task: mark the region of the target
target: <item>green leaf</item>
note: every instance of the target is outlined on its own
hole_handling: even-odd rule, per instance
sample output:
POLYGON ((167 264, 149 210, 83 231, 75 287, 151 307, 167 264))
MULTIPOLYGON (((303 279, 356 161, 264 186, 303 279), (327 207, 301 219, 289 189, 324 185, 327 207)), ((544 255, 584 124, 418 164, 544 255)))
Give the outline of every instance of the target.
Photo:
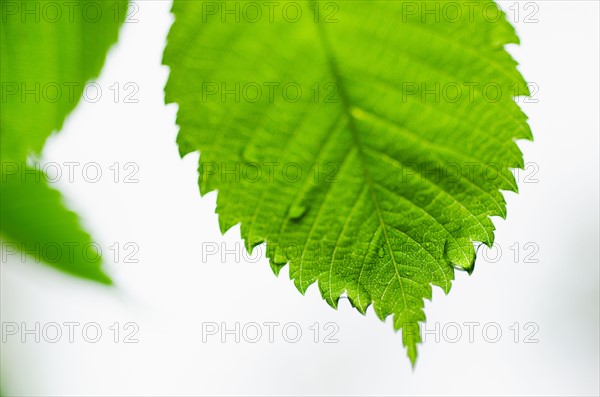
MULTIPOLYGON (((52 132, 60 130, 66 117, 76 106, 88 81, 99 73, 109 48, 117 39, 118 31, 126 13, 127 1, 45 1, 18 2, 2 0, 0 40, 1 56, 1 138, 0 153, 2 164, 2 217, 0 231, 6 239, 42 249, 49 242, 61 244, 77 243, 81 248, 90 242, 90 236, 81 230, 75 215, 65 208, 58 192, 47 185, 45 176, 23 165, 38 157, 47 138, 52 132), (35 173, 34 181, 21 177, 29 172, 35 173)), ((99 270, 98 264, 91 265, 76 255, 72 261, 65 262, 61 260, 50 264, 71 273, 105 283, 110 280, 99 270)), ((32 250, 33 256, 49 259, 43 252, 32 250)))
POLYGON ((22 161, 29 156, 39 154, 47 137, 53 132, 60 130, 66 117, 76 106, 88 81, 99 74, 109 48, 117 39, 119 29, 125 14, 122 9, 128 5, 126 1, 100 1, 86 0, 75 2, 69 0, 20 2, 2 0, 1 13, 1 39, 2 103, 1 113, 2 145, 0 153, 3 161, 13 160, 22 161))
POLYGON ((421 341, 418 324, 424 321, 424 298, 431 299, 433 284, 449 292, 455 268, 473 271, 476 241, 492 245, 495 230, 490 217, 507 215, 502 190, 517 190, 510 168, 523 166, 523 158, 515 139, 532 139, 525 117, 513 100, 513 95, 528 95, 527 86, 503 45, 519 42, 513 29, 493 2, 477 2, 476 11, 468 13, 469 2, 452 2, 460 7, 464 17, 452 21, 442 13, 447 2, 362 1, 316 2, 280 2, 272 12, 264 5, 260 17, 253 2, 223 3, 175 0, 172 11, 175 16, 163 60, 172 69, 166 88, 166 101, 178 103, 179 144, 182 155, 200 150, 200 193, 218 190, 217 207, 222 232, 241 222, 241 233, 249 249, 264 241, 274 272, 289 262, 289 274, 302 294, 316 281, 323 297, 334 308, 343 294, 363 314, 371 303, 381 320, 392 314, 395 330, 402 329, 403 341, 414 366, 417 344, 421 341), (424 8, 437 9, 441 15, 426 16, 424 8))
POLYGON ((2 220, 3 253, 3 257, 13 257, 23 260, 23 254, 28 254, 36 262, 43 262, 71 274, 111 285, 111 280, 100 270, 101 259, 96 246, 89 234, 81 230, 76 214, 65 209, 59 192, 49 187, 42 172, 28 168, 27 173, 3 174, 0 186, 0 216, 2 220))

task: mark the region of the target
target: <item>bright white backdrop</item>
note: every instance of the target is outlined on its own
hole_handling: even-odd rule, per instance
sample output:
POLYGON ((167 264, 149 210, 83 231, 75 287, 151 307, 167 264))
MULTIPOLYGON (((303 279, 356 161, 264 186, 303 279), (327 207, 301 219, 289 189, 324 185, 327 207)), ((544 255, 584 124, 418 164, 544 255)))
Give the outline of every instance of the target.
MULTIPOLYGON (((230 394, 348 394, 357 395, 508 394, 599 395, 599 240, 598 215, 599 152, 598 92, 599 4, 595 1, 538 1, 537 23, 515 23, 523 44, 510 48, 526 78, 538 85, 537 103, 523 103, 535 135, 535 143, 520 142, 531 171, 521 175, 520 195, 508 194, 508 219, 496 221, 501 258, 495 260, 495 251, 479 257, 473 276, 458 273, 449 297, 436 288, 432 303, 427 302, 428 334, 415 370, 411 369, 400 341, 389 322, 381 323, 370 310, 365 319, 342 300, 338 312, 325 305, 314 285, 303 298, 288 279, 287 269, 276 279, 263 258, 242 256, 238 227, 220 236, 213 193, 200 199, 196 182, 197 153, 180 160, 174 140, 176 107, 163 105, 163 89, 169 72, 160 62, 172 18, 168 1, 138 2, 137 23, 126 24, 97 82, 104 93, 97 103, 83 101, 67 121, 64 130, 47 143, 42 161, 62 164, 66 162, 97 163, 104 174, 98 183, 89 183, 76 171, 73 183, 63 176, 57 184, 102 247, 117 288, 108 289, 64 276, 32 261, 3 260, 1 274, 2 323, 35 324, 79 322, 72 344, 64 334, 58 343, 4 335, 1 358, 2 388, 10 395, 169 395, 230 394), (249 329, 237 344, 231 334, 224 344, 218 334, 202 339, 203 323, 259 324, 264 334, 258 343, 249 343, 256 329, 249 329), (103 335, 98 343, 87 342, 80 333, 82 325, 97 322, 103 335), (238 252, 239 257, 211 255, 203 261, 203 242, 238 252), (303 332, 299 343, 286 342, 280 329, 293 321, 303 332), (324 343, 327 322, 335 322, 337 343, 324 343), (122 343, 133 328, 122 329, 127 322, 137 323, 136 343, 122 343), (124 183, 123 178, 135 169, 123 167, 130 162, 137 164, 136 183, 124 183), (264 322, 280 323, 270 344, 264 322), (123 95, 131 92, 138 86, 137 103, 125 103, 123 95), (470 343, 466 322, 478 323, 470 343), (111 326, 117 321, 121 330, 116 344, 111 326), (500 327, 503 336, 493 344, 494 327, 500 327), (525 343, 526 336, 535 330, 537 343, 525 343), (317 344, 313 339, 315 322, 321 329, 317 344), (120 100, 114 103, 115 83, 119 83, 120 100), (114 183, 114 163, 119 163, 118 183, 114 183), (452 343, 458 328, 463 333, 459 341, 452 343), (481 328, 495 322, 485 335, 481 328), (516 343, 514 323, 520 328, 516 343), (138 252, 124 260, 137 246, 138 252)), ((524 12, 526 3, 504 2, 503 8, 517 7, 524 12)), ((294 338, 293 327, 286 336, 294 338)))

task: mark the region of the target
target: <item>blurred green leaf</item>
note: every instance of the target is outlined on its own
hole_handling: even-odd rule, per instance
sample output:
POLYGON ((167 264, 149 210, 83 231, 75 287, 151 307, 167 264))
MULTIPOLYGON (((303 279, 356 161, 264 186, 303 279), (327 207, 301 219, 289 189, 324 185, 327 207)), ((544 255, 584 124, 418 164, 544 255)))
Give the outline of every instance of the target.
POLYGON ((92 240, 89 234, 81 229, 76 214, 66 209, 59 192, 49 187, 43 173, 29 168, 26 173, 2 174, 2 183, 0 183, 0 216, 2 220, 3 258, 15 257, 22 260, 25 253, 36 262, 43 262, 71 274, 100 282, 109 285, 112 281, 100 270, 101 258, 96 244, 92 240))
MULTIPOLYGON (((127 0, 106 1, 10 1, 2 0, 0 9, 2 22, 0 31, 1 101, 0 121, 1 137, 0 154, 2 165, 2 215, 0 231, 5 239, 35 247, 52 242, 60 244, 76 242, 83 246, 89 242, 89 235, 82 231, 76 216, 65 208, 59 193, 48 186, 42 174, 32 171, 45 182, 34 182, 20 177, 29 170, 23 166, 26 162, 37 159, 48 136, 53 132, 60 130, 66 117, 76 106, 88 81, 99 74, 109 48, 117 39, 119 28, 126 16, 127 0), (17 177, 12 174, 14 167, 18 168, 17 177)), ((58 261, 50 264, 67 272, 102 282, 108 282, 108 278, 99 270, 99 264, 90 265, 76 256, 73 262, 58 261)), ((31 253, 47 261, 47 257, 42 251, 31 253)))
POLYGON ((69 0, 49 1, 13 1, 1 0, 1 63, 2 101, 1 114, 2 146, 0 153, 3 161, 24 161, 29 155, 38 156, 46 139, 52 132, 60 130, 66 117, 76 106, 88 81, 99 74, 109 48, 117 40, 119 28, 126 13, 121 9, 128 4, 124 0, 106 1, 83 0, 74 2, 69 0))

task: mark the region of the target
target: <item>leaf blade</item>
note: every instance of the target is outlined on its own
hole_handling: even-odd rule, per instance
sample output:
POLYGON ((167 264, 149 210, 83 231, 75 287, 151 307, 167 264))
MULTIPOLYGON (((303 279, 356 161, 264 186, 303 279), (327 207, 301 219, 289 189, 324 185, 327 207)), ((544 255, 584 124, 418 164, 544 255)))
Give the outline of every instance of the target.
POLYGON ((23 261, 25 253, 36 262, 42 262, 67 273, 108 285, 112 284, 111 280, 101 269, 101 257, 90 235, 82 229, 76 214, 66 209, 60 193, 49 186, 44 173, 33 169, 28 169, 27 177, 23 180, 22 175, 17 173, 11 174, 3 173, 0 185, 0 216, 2 220, 3 256, 19 256, 23 261))
POLYGON ((395 330, 403 329, 403 340, 413 365, 416 359, 416 344, 420 342, 418 323, 424 321, 423 298, 431 299, 431 285, 438 285, 448 294, 456 267, 472 272, 475 259, 474 241, 492 244, 494 227, 489 216, 506 216, 506 204, 500 190, 517 190, 510 168, 523 166, 522 154, 513 140, 532 138, 526 118, 512 99, 513 85, 526 93, 525 83, 503 45, 518 41, 512 27, 503 19, 489 25, 482 16, 474 23, 429 23, 401 13, 404 6, 414 2, 339 1, 339 23, 328 25, 305 18, 293 23, 284 20, 228 21, 222 9, 209 19, 203 3, 173 2, 174 22, 163 60, 172 70, 165 90, 167 102, 178 102, 179 145, 182 154, 200 150, 200 193, 218 190, 217 209, 222 232, 239 223, 248 249, 264 241, 275 273, 288 262, 292 279, 301 293, 316 281, 323 298, 334 308, 343 293, 362 314, 371 303, 381 320, 393 314, 395 330), (330 102, 305 95, 295 101, 283 90, 275 101, 270 90, 254 100, 248 91, 274 82, 306 89, 333 86, 338 99, 330 102), (468 96, 456 100, 427 100, 428 87, 464 85, 474 81, 479 83, 468 96), (312 165, 334 164, 336 182, 311 179, 312 165), (292 165, 304 173, 296 182, 269 169, 274 163, 282 169, 292 165), (474 166, 498 169, 494 178, 471 174, 474 166), (268 178, 248 178, 251 167, 268 172, 268 178), (485 98, 488 87, 500 88, 501 98, 485 98), (451 170, 461 173, 459 177, 446 174, 451 170))
MULTIPOLYGON (((89 0, 78 2, 41 0, 33 2, 2 2, 0 34, 2 103, 0 113, 2 176, 2 217, 0 232, 20 244, 47 245, 51 243, 76 243, 83 247, 90 243, 90 236, 82 230, 74 213, 66 209, 58 191, 53 190, 44 182, 23 180, 11 174, 16 168, 19 173, 29 172, 35 174, 34 180, 45 179, 44 175, 23 165, 29 160, 38 158, 48 136, 61 129, 67 116, 77 105, 89 79, 98 75, 105 60, 108 50, 117 39, 119 29, 125 17, 128 2, 124 0, 109 2, 96 2, 89 0), (56 241, 49 240, 49 219, 55 223, 56 241), (24 197, 26 193, 36 194, 33 198, 24 197), (31 203, 30 207, 22 208, 23 203, 31 203), (40 218, 36 220, 30 217, 34 214, 40 218), (22 233, 26 231, 30 234, 29 238, 22 233)), ((80 254, 74 261, 52 263, 40 250, 39 255, 50 265, 73 274, 107 284, 111 281, 97 266, 85 266, 80 254)))

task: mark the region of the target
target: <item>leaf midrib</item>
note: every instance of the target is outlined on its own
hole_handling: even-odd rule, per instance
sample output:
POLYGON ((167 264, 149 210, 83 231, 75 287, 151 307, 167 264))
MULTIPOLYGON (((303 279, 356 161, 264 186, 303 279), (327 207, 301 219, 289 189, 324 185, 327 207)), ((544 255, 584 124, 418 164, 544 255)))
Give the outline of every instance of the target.
POLYGON ((386 225, 382 216, 374 185, 363 150, 363 145, 358 134, 354 118, 350 112, 350 106, 348 97, 346 93, 336 61, 332 56, 333 52, 323 26, 320 22, 315 24, 317 27, 318 35, 323 46, 329 68, 336 82, 340 96, 342 109, 348 120, 348 128, 351 133, 353 141, 357 149, 358 154, 368 186, 373 204, 375 208, 381 228, 382 228, 387 247, 394 267, 396 277, 400 286, 405 311, 408 307, 402 279, 399 273, 398 266, 391 245, 387 231, 386 225))

